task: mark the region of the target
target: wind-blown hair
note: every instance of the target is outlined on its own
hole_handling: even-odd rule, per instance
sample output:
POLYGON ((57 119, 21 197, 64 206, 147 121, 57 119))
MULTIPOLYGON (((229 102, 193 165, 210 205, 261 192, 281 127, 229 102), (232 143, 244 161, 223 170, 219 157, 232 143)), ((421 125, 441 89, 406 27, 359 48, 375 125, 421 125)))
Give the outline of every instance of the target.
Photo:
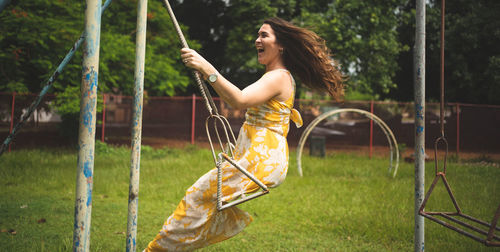
POLYGON ((274 32, 278 44, 283 47, 282 57, 286 68, 299 78, 304 84, 312 89, 327 92, 336 100, 340 100, 343 95, 343 84, 344 76, 339 70, 337 62, 333 60, 330 50, 326 47, 325 40, 320 37, 314 32, 304 28, 298 27, 289 22, 277 17, 271 17, 262 22, 270 25, 274 32))

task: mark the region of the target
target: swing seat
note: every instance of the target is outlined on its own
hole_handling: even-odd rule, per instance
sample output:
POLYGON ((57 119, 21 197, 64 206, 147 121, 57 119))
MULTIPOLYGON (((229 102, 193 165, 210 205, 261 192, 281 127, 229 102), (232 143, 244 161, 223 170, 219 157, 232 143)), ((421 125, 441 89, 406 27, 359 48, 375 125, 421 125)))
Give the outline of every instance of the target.
POLYGON ((499 231, 500 229, 497 225, 500 214, 500 205, 499 205, 491 223, 491 224, 463 213, 460 209, 452 193, 444 173, 438 173, 425 197, 424 201, 419 211, 420 215, 445 227, 450 229, 475 240, 487 246, 500 246, 500 236, 496 235, 494 231, 499 231), (424 210, 426 202, 440 178, 442 180, 446 187, 455 207, 456 212, 429 212, 424 210), (463 221, 464 219, 477 224, 483 227, 483 229, 463 221), (443 219, 450 221, 451 222, 444 221, 443 219), (485 231, 484 227, 488 228, 485 231), (478 235, 480 233, 482 237, 478 235))
POLYGON ((247 201, 269 193, 269 190, 266 185, 256 178, 244 168, 238 164, 230 157, 225 153, 219 153, 219 160, 217 164, 218 173, 217 176, 218 181, 217 196, 217 208, 219 212, 225 209, 242 203, 247 201), (258 185, 262 190, 258 192, 248 195, 243 194, 239 199, 228 202, 223 202, 221 192, 222 170, 221 163, 222 165, 222 160, 226 160, 228 162, 236 168, 246 176, 258 185))
POLYGON ((498 220, 500 217, 500 203, 490 224, 465 214, 461 210, 453 194, 446 177, 446 159, 448 151, 448 144, 446 139, 442 136, 435 141, 435 163, 436 175, 427 193, 419 210, 419 215, 420 215, 443 226, 482 243, 487 246, 500 246, 500 237, 493 232, 500 230, 497 226, 498 220), (440 179, 442 181, 455 208, 456 212, 429 212, 424 210, 427 202, 440 179), (437 153, 437 146, 440 141, 445 142, 446 150, 444 160, 443 172, 438 172, 437 153), (472 225, 463 221, 465 219, 476 224, 487 227, 487 230, 472 225), (452 222, 447 222, 441 219, 445 219, 452 222), (483 235, 483 237, 478 236, 477 233, 483 235), (475 233, 469 232, 474 231, 475 233))

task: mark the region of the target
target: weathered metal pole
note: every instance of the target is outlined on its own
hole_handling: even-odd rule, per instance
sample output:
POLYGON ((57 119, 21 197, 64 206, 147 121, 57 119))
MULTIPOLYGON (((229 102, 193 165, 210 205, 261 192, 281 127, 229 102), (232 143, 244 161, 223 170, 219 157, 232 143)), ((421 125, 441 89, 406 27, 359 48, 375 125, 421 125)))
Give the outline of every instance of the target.
POLYGON ((421 205, 424 199, 425 173, 425 25, 426 7, 425 0, 416 0, 416 28, 414 52, 414 88, 415 110, 415 200, 414 205, 415 209, 414 214, 415 218, 414 237, 414 251, 424 251, 424 217, 418 214, 421 205))
POLYGON ((136 251, 137 220, 140 165, 141 144, 142 122, 143 98, 144 73, 146 42, 147 10, 147 0, 139 0, 137 10, 137 21, 136 44, 135 75, 134 101, 133 108, 133 113, 132 130, 130 180, 129 188, 128 211, 127 232, 126 251, 136 251))
POLYGON ((79 148, 77 165, 76 186, 75 214, 73 244, 73 251, 89 251, 90 241, 91 214, 94 159, 95 136, 97 93, 98 79, 99 57, 100 30, 101 24, 101 0, 86 0, 85 23, 83 50, 82 77, 81 92, 80 115, 79 138, 78 142, 79 148))

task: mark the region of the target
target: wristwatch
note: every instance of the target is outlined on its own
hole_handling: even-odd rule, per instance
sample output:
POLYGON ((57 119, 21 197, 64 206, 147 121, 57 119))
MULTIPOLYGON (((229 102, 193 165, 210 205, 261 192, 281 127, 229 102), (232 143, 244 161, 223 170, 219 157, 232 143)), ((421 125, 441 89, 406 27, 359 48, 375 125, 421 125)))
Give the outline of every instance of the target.
POLYGON ((212 84, 216 82, 218 78, 218 77, 217 73, 212 73, 214 74, 210 74, 207 79, 210 84, 212 84))

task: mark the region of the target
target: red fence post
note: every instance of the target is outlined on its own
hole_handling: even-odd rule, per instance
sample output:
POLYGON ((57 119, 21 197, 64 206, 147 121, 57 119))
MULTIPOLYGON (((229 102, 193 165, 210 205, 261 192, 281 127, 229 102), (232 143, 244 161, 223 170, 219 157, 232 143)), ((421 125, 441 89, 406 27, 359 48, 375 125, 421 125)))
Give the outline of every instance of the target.
MULTIPOLYGON (((373 148, 372 149, 373 143, 373 121, 374 120, 370 119, 370 141, 369 152, 369 156, 370 160, 372 158, 372 154, 373 148)), ((370 111, 373 115, 374 109, 374 102, 372 99, 370 102, 370 111)))
POLYGON ((101 138, 101 142, 104 142, 105 140, 105 126, 106 104, 106 94, 103 94, 103 103, 102 120, 102 127, 101 138))
POLYGON ((459 156, 460 150, 459 152, 460 140, 460 126, 459 128, 460 122, 460 106, 458 102, 456 105, 457 121, 456 128, 457 133, 456 138, 456 151, 457 159, 460 160, 459 156))
MULTIPOLYGON (((12 105, 11 112, 10 129, 9 134, 11 134, 13 129, 14 113, 15 104, 15 100, 16 92, 13 92, 12 95, 12 105)), ((7 151, 11 152, 11 145, 9 142, 9 150, 7 151)))
POLYGON ((195 121, 196 103, 196 96, 194 93, 192 96, 192 116, 191 133, 191 144, 194 145, 195 135, 195 121))

